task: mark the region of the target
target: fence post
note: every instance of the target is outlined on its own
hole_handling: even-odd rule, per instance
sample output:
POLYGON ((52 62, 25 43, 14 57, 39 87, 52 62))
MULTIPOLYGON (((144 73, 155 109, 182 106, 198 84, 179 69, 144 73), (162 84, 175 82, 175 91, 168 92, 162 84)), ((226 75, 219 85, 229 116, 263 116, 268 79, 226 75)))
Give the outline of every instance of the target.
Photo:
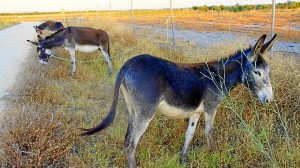
POLYGON ((65 12, 65 10, 63 8, 61 11, 63 17, 64 23, 66 23, 65 12))
POLYGON ((168 45, 169 39, 168 41, 169 35, 169 16, 167 19, 167 37, 166 41, 168 42, 166 42, 168 45))
POLYGON ((132 23, 132 33, 134 37, 135 33, 135 28, 134 23, 135 25, 134 20, 133 7, 133 1, 131 0, 131 9, 132 23))
POLYGON ((111 6, 111 2, 109 2, 109 4, 110 14, 109 14, 111 17, 112 13, 111 6))
MULTIPOLYGON (((275 21, 275 10, 276 0, 272 0, 272 16, 271 31, 271 39, 274 35, 274 31, 275 21)), ((274 51, 272 46, 271 51, 270 58, 273 58, 273 51, 274 51)))
POLYGON ((275 8, 276 0, 272 0, 272 16, 271 31, 271 39, 274 35, 274 31, 275 21, 275 8))
POLYGON ((172 0, 170 0, 170 4, 171 16, 172 27, 172 31, 173 45, 173 49, 175 49, 175 39, 174 24, 174 17, 173 13, 172 0))
POLYGON ((228 24, 228 30, 231 31, 231 25, 232 17, 232 13, 231 13, 228 24))

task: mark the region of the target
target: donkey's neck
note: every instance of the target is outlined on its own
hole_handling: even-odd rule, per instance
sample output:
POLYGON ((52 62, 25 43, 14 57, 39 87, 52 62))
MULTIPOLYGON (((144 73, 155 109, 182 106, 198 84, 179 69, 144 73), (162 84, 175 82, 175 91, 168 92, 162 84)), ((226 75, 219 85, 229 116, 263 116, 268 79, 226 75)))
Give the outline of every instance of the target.
MULTIPOLYGON (((219 66, 220 81, 220 85, 222 85, 223 89, 223 93, 227 94, 230 90, 234 88, 243 81, 241 80, 242 72, 242 67, 240 63, 236 62, 231 62, 233 63, 227 63, 224 65, 219 66)), ((219 64, 224 64, 220 62, 219 64)))
POLYGON ((61 46, 65 41, 68 37, 68 32, 66 32, 66 29, 61 29, 61 30, 45 38, 45 40, 41 42, 41 45, 46 48, 50 48, 49 49, 54 47, 61 46))
POLYGON ((228 94, 229 91, 234 88, 238 85, 242 83, 243 69, 244 65, 247 61, 246 56, 245 58, 245 53, 248 53, 250 50, 250 48, 244 51, 239 51, 234 55, 233 55, 228 58, 222 59, 218 62, 216 62, 214 67, 216 68, 219 76, 218 78, 219 84, 219 86, 222 86, 222 90, 225 95, 228 94))

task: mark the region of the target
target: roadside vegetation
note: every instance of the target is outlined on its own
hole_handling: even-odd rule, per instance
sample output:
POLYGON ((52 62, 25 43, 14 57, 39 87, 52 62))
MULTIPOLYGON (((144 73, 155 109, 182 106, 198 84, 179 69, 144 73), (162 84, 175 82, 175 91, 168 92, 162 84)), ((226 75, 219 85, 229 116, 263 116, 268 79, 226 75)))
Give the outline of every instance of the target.
MULTIPOLYGON (((50 58, 48 66, 39 65, 35 47, 33 48, 31 54, 18 77, 18 81, 5 99, 7 103, 2 119, 0 134, 0 167, 126 167, 127 163, 123 142, 126 132, 127 120, 125 103, 121 95, 119 99, 116 118, 112 126, 100 133, 87 137, 80 137, 78 128, 86 128, 95 126, 106 116, 109 110, 113 96, 113 90, 116 74, 125 61, 138 54, 146 53, 177 62, 195 62, 215 60, 233 53, 242 46, 237 46, 232 42, 224 42, 224 44, 205 50, 192 44, 178 40, 176 50, 171 50, 171 44, 165 43, 165 37, 156 36, 144 44, 145 34, 152 34, 147 32, 133 36, 129 28, 108 16, 100 20, 84 21, 68 21, 67 25, 84 26, 100 28, 108 32, 111 38, 111 52, 115 73, 112 78, 107 75, 107 64, 103 61, 88 63, 80 63, 80 60, 94 60, 99 58, 99 53, 88 54, 76 52, 77 70, 74 79, 69 74, 71 66, 69 62, 50 58), (137 48, 131 49, 141 43, 137 48)), ((272 58, 266 58, 271 68, 271 80, 275 94, 275 101, 265 106, 260 105, 255 96, 250 93, 244 86, 240 86, 232 91, 228 97, 219 107, 215 121, 215 136, 216 148, 214 152, 210 153, 207 147, 204 131, 204 117, 200 119, 196 133, 188 153, 191 167, 300 167, 300 145, 300 117, 299 113, 300 103, 300 92, 299 59, 287 53, 273 53, 272 58)), ((180 152, 183 145, 187 124, 187 120, 179 120, 169 119, 158 114, 154 118, 145 134, 141 139, 136 152, 139 167, 183 167, 179 163, 180 152)), ((62 49, 55 49, 54 54, 61 57, 68 58, 70 54, 62 49)))
POLYGON ((19 24, 21 22, 1 22, 0 20, 0 30, 2 30, 15 25, 19 24))
MULTIPOLYGON (((249 5, 240 5, 238 2, 236 5, 232 6, 226 6, 222 5, 218 6, 217 5, 209 6, 193 6, 192 9, 195 10, 199 10, 205 12, 212 10, 215 11, 221 11, 238 12, 254 10, 270 10, 272 9, 272 5, 270 4, 249 5)), ((300 8, 300 2, 288 1, 290 2, 284 3, 277 3, 276 6, 277 9, 295 9, 300 8)))

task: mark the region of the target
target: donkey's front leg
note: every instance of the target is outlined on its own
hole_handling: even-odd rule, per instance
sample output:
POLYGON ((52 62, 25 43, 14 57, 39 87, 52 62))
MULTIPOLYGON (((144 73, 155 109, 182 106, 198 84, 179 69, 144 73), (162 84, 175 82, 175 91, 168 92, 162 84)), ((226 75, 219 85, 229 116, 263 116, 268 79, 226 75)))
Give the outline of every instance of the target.
POLYGON ((189 145, 192 140, 193 139, 195 130, 200 116, 200 112, 199 114, 196 114, 190 117, 188 128, 186 133, 184 146, 182 150, 180 161, 181 164, 187 164, 188 159, 186 155, 187 151, 189 147, 189 145))
POLYGON ((207 138, 207 140, 208 146, 210 151, 213 151, 213 124, 216 112, 216 110, 212 110, 214 111, 205 112, 205 134, 207 138))
POLYGON ((70 55, 70 59, 72 66, 71 73, 72 77, 74 77, 76 69, 75 56, 75 49, 69 49, 70 55))

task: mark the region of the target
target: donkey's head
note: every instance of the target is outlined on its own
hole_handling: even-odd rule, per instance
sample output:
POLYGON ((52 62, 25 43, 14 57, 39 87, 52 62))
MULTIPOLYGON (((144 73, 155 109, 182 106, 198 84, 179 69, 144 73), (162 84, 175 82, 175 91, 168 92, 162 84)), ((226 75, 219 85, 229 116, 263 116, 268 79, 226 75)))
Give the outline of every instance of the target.
POLYGON ((264 45, 265 38, 266 40, 266 35, 264 35, 260 37, 260 38, 257 42, 254 47, 249 50, 246 54, 247 61, 245 61, 245 63, 243 67, 243 72, 242 81, 252 92, 256 94, 260 102, 263 104, 270 102, 273 98, 273 94, 272 87, 270 81, 270 75, 269 77, 270 71, 269 64, 264 60, 263 55, 267 53, 271 48, 274 42, 276 35, 268 42, 264 45))
POLYGON ((43 40, 39 39, 40 42, 36 42, 28 40, 26 41, 32 44, 37 46, 37 51, 39 59, 39 62, 43 64, 47 64, 50 56, 51 56, 51 51, 50 49, 46 49, 44 46, 43 48, 42 41, 43 40))
POLYGON ((33 26, 37 34, 38 35, 42 35, 43 33, 41 29, 36 25, 34 26, 33 26))

